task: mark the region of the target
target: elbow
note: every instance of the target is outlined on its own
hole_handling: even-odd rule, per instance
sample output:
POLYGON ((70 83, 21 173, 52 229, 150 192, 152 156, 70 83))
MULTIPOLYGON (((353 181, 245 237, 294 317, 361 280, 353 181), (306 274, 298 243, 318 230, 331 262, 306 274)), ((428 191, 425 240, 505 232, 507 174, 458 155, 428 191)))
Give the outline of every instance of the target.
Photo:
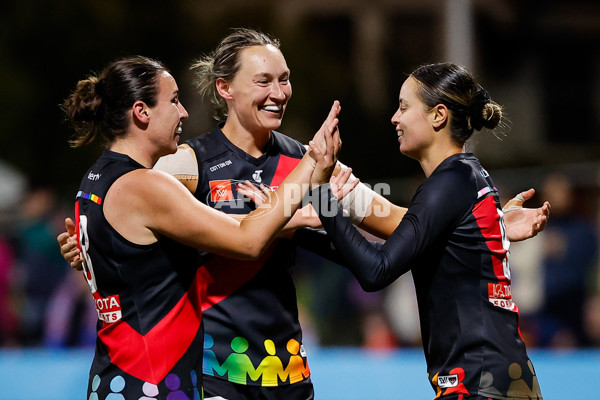
POLYGON ((259 259, 263 253, 267 250, 270 242, 266 242, 258 240, 251 240, 242 247, 240 251, 240 256, 245 260, 249 260, 251 261, 259 259))
POLYGON ((262 253, 261 252, 256 246, 252 246, 242 249, 239 253, 238 258, 242 259, 243 260, 252 261, 257 260, 262 253))
POLYGON ((369 282, 367 282, 363 281, 359 282, 362 289, 366 292, 375 292, 380 290, 386 287, 387 285, 388 284, 383 284, 376 282, 369 282))

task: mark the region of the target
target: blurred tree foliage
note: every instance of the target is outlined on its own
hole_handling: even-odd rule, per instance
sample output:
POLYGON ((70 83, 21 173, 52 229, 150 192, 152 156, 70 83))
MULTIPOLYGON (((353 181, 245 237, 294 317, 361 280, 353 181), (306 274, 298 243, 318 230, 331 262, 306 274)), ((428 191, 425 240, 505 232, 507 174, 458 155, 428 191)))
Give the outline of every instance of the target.
MULTIPOLYGON (((391 94, 389 110, 381 110, 378 125, 361 113, 354 98, 353 80, 349 77, 351 27, 347 19, 309 17, 293 29, 279 29, 268 2, 240 2, 208 19, 203 13, 212 3, 188 0, 174 2, 154 0, 139 2, 116 0, 88 1, 58 0, 20 0, 3 5, 0 17, 0 69, 2 93, 0 111, 0 158, 13 165, 27 176, 32 186, 46 185, 54 187, 62 198, 70 200, 83 173, 101 150, 99 144, 75 150, 69 148, 67 142, 72 132, 64 123, 59 105, 74 87, 77 81, 100 69, 111 60, 128 54, 141 54, 160 59, 171 69, 179 84, 183 101, 192 116, 201 122, 191 123, 195 131, 186 130, 184 138, 200 134, 212 126, 205 108, 189 107, 199 102, 192 88, 188 67, 194 58, 213 49, 230 28, 244 26, 262 30, 280 38, 284 54, 292 71, 294 94, 282 130, 300 140, 307 140, 319 125, 333 99, 341 99, 343 106, 344 159, 353 159, 353 165, 365 176, 370 176, 371 164, 360 151, 364 150, 365 132, 386 130, 390 135, 369 135, 374 150, 383 145, 380 140, 395 143, 394 134, 388 119, 397 101, 397 93, 391 94), (291 133, 286 127, 300 131, 291 133)), ((377 156, 378 170, 385 158, 377 156)))

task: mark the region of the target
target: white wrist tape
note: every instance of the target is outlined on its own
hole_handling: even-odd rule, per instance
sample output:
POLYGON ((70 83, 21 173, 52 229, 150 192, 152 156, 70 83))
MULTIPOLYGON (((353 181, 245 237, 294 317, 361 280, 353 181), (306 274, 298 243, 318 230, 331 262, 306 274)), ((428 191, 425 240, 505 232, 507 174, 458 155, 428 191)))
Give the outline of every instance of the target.
POLYGON ((162 171, 170 174, 177 178, 190 179, 197 178, 199 174, 198 167, 198 163, 196 159, 194 151, 190 148, 178 148, 177 152, 173 154, 161 157, 154 166, 154 169, 162 171))
MULTIPOLYGON (((376 195, 374 191, 369 188, 361 182, 337 204, 347 213, 348 213, 350 218, 355 225, 359 225, 367 214, 368 214, 370 205, 376 195)), ((348 184, 357 180, 356 175, 352 174, 348 180, 348 184)), ((344 170, 348 168, 347 166, 338 161, 338 165, 344 170)))

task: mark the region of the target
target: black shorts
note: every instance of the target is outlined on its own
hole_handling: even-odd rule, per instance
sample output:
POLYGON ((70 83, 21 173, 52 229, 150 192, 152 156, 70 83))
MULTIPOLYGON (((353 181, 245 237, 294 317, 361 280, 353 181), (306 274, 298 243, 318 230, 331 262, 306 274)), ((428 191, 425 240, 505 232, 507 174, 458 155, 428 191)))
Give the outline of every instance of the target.
POLYGON ((296 383, 273 387, 267 387, 237 384, 224 380, 215 378, 211 376, 203 375, 203 384, 204 400, 288 400, 314 400, 314 391, 312 382, 310 378, 304 380, 296 383))

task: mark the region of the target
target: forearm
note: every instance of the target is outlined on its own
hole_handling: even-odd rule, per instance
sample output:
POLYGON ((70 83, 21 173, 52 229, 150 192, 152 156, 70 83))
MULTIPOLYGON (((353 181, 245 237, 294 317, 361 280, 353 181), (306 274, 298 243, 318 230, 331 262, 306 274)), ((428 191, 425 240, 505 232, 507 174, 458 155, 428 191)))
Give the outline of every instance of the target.
POLYGON ((240 229, 245 233, 250 233, 248 246, 259 254, 266 249, 272 240, 277 234, 286 224, 294 214, 300 205, 305 194, 308 189, 311 176, 314 168, 314 164, 311 158, 306 154, 298 165, 269 197, 266 202, 250 213, 240 222, 240 229))
MULTIPOLYGON (((361 182, 357 185, 355 189, 339 201, 339 206, 347 213, 354 224, 369 233, 383 239, 387 239, 398 226, 407 210, 406 208, 395 205, 366 185, 361 182)), ((334 175, 349 168, 349 167, 338 161, 334 175)), ((348 183, 350 183, 358 179, 354 174, 351 174, 348 183)))
POLYGON ((336 249, 326 233, 321 230, 310 228, 303 228, 296 231, 292 239, 295 245, 321 257, 340 265, 344 265, 344 260, 336 249))
POLYGON ((336 198, 331 193, 326 184, 311 193, 311 200, 317 209, 322 223, 337 251, 344 260, 342 264, 351 270, 365 291, 374 291, 382 289, 391 283, 401 275, 409 270, 407 263, 403 263, 401 259, 396 259, 386 249, 368 241, 353 225, 349 218, 345 217, 342 210, 338 207, 336 198))
POLYGON ((386 239, 390 237, 402 220, 407 211, 407 208, 396 206, 380 195, 376 195, 376 196, 371 203, 369 210, 358 227, 382 239, 386 239))

